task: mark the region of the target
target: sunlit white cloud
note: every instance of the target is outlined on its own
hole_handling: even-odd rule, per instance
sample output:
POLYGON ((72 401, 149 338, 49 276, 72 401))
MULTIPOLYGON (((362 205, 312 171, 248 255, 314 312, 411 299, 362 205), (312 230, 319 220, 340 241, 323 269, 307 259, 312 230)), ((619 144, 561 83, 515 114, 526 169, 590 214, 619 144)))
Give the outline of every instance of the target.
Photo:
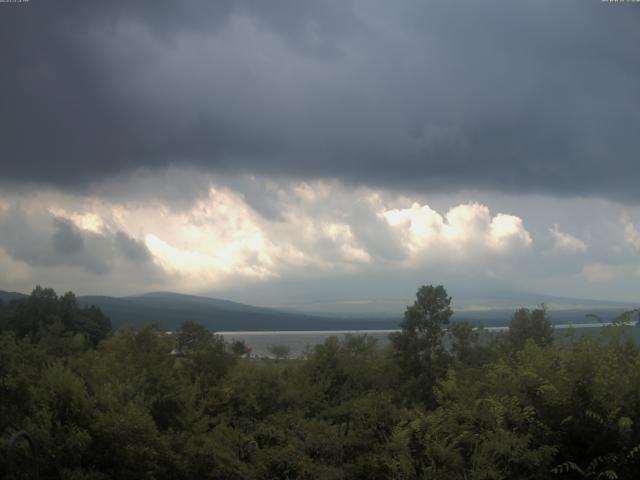
POLYGON ((489 244, 495 251, 506 252, 524 248, 525 249, 531 246, 533 242, 530 233, 524 227, 523 220, 517 216, 505 214, 499 214, 492 218, 490 225, 489 244))
POLYGON ((507 255, 516 251, 529 248, 532 244, 531 234, 524 228, 522 219, 513 215, 499 214, 492 217, 488 206, 475 203, 464 204, 453 207, 443 216, 427 205, 413 203, 410 208, 385 210, 381 214, 389 224, 398 230, 408 250, 415 254, 425 253, 437 257, 449 253, 454 253, 456 258, 461 259, 481 253, 494 253, 498 255, 507 255))
POLYGON ((266 268, 251 262, 239 262, 237 258, 232 256, 227 257, 223 254, 208 254, 195 250, 179 249, 162 240, 153 234, 148 234, 145 239, 146 245, 158 261, 168 273, 175 273, 181 276, 194 277, 189 280, 196 283, 202 282, 217 283, 226 276, 236 273, 244 276, 260 278, 268 278, 275 275, 266 268))

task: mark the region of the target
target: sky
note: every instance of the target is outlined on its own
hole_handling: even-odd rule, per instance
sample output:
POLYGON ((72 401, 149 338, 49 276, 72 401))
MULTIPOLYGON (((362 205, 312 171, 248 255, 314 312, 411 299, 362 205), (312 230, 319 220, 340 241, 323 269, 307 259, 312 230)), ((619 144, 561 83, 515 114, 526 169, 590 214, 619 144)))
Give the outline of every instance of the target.
POLYGON ((216 296, 256 304, 322 312, 381 312, 411 298, 421 284, 444 284, 456 299, 510 291, 621 301, 640 301, 640 55, 640 3, 592 0, 478 1, 369 0, 173 1, 32 0, 0 6, 0 289, 29 292, 37 283, 82 294, 127 295, 161 290, 216 296))

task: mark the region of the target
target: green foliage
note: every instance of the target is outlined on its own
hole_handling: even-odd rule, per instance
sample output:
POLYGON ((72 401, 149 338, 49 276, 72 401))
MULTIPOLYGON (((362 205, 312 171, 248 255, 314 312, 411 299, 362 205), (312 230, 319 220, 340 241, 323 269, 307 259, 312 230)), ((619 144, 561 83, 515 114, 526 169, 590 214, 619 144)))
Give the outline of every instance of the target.
POLYGON ((182 351, 188 352, 192 351, 193 352, 201 351, 209 347, 213 340, 213 333, 202 325, 191 321, 185 321, 181 326, 177 334, 177 348, 182 351))
POLYGON ((239 418, 245 420, 261 420, 270 415, 286 409, 293 401, 293 395, 282 370, 273 365, 268 363, 256 365, 246 362, 239 365, 231 372, 228 384, 228 408, 233 418, 239 418))
POLYGON ((315 347, 307 356, 306 360, 299 370, 302 376, 302 389, 309 406, 316 408, 332 407, 367 391, 384 389, 389 381, 388 374, 391 373, 387 367, 394 368, 377 351, 375 338, 364 336, 345 335, 343 339, 336 337, 330 337, 322 344, 315 347))
POLYGON ((451 299, 442 285, 435 287, 430 285, 421 287, 416 294, 416 299, 413 305, 407 307, 401 327, 401 331, 390 336, 396 358, 403 374, 403 382, 408 391, 409 397, 414 399, 423 401, 428 405, 433 405, 433 388, 437 379, 445 373, 446 369, 447 357, 442 340, 444 334, 443 327, 447 325, 453 313, 450 307, 451 299))
POLYGON ((546 308, 543 304, 541 307, 533 310, 522 308, 517 310, 512 318, 507 338, 507 342, 512 351, 522 350, 527 340, 532 340, 538 345, 543 346, 551 344, 553 340, 553 328, 546 312, 546 308))
POLYGON ((393 337, 390 347, 382 350, 370 336, 329 337, 324 343, 308 349, 303 359, 272 360, 244 358, 245 344, 226 345, 221 337, 190 321, 174 335, 160 331, 152 323, 138 330, 123 328, 107 335, 91 329, 105 323, 95 309, 80 309, 71 293, 58 298, 52 290, 37 288, 27 301, 0 305, 0 478, 4 478, 11 460, 21 467, 20 479, 39 469, 41 478, 91 480, 126 479, 451 479, 636 479, 640 471, 640 349, 623 320, 597 334, 552 341, 549 320, 544 309, 516 311, 510 332, 498 341, 462 322, 448 326, 451 301, 443 287, 423 287, 406 313, 402 331, 393 337), (34 457, 24 442, 9 450, 9 440, 20 430, 28 431, 39 453, 34 457))
POLYGON ((230 352, 236 356, 243 356, 251 352, 250 346, 249 348, 244 341, 238 340, 233 340, 230 345, 230 352))
POLYGON ((2 306, 2 310, 0 326, 5 330, 12 330, 18 338, 30 338, 34 343, 48 337, 67 337, 71 338, 77 335, 85 340, 90 344, 95 346, 100 341, 107 337, 111 330, 110 320, 97 307, 80 307, 74 294, 70 291, 59 298, 53 289, 37 286, 26 300, 14 300, 6 305, 2 306))
POLYGON ((285 359, 289 357, 291 353, 291 349, 288 345, 284 344, 276 344, 268 347, 268 351, 272 356, 278 360, 281 359, 285 359))

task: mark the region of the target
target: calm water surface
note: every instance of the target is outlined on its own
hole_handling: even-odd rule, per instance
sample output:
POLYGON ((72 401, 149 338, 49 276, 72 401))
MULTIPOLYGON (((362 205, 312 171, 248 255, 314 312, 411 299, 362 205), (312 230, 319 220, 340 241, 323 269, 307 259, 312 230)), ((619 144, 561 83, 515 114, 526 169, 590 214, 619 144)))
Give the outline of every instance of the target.
MULTIPOLYGON (((252 349, 252 355, 261 356, 270 356, 268 348, 273 345, 286 345, 290 347, 292 356, 301 356, 308 347, 321 344, 328 338, 332 336, 342 337, 347 334, 356 335, 366 335, 376 339, 378 346, 383 347, 389 342, 389 334, 399 330, 355 330, 351 331, 338 330, 334 331, 277 331, 255 332, 216 332, 228 342, 235 340, 241 340, 252 349)), ((568 324, 554 325, 555 329, 562 330, 572 327, 578 330, 586 331, 585 329, 599 328, 612 324, 608 323, 583 323, 579 324, 568 324)), ((507 331, 509 327, 486 327, 484 331, 493 332, 507 331)))

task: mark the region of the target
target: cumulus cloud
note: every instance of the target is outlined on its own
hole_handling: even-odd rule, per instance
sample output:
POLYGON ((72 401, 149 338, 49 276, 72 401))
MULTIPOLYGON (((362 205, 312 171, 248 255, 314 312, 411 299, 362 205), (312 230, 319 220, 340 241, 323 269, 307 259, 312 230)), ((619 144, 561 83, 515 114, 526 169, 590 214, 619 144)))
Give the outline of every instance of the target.
POLYGON ((587 244, 573 235, 560 231, 559 224, 555 224, 549 230, 554 243, 551 252, 556 253, 565 253, 570 254, 583 253, 587 252, 588 248, 587 244))
POLYGON ((488 207, 477 203, 459 205, 452 208, 443 216, 428 206, 415 203, 409 208, 387 210, 381 213, 389 224, 398 230, 407 248, 412 254, 430 256, 435 259, 450 255, 452 259, 465 259, 471 256, 482 256, 487 254, 506 255, 529 248, 532 243, 531 237, 523 225, 522 219, 512 215, 500 214, 492 217, 488 207))
POLYGON ((277 180, 251 177, 228 182, 211 182, 207 192, 187 204, 171 205, 160 200, 126 201, 66 194, 54 191, 28 196, 3 197, 7 207, 0 212, 0 247, 11 258, 32 267, 65 267, 97 276, 112 277, 134 269, 147 270, 155 279, 180 290, 196 291, 233 285, 246 281, 266 281, 300 276, 321 278, 332 275, 357 275, 376 270, 418 269, 438 265, 486 264, 491 260, 509 260, 530 250, 532 239, 521 218, 506 214, 492 215, 488 207, 478 203, 459 204, 442 215, 428 205, 415 202, 408 208, 402 208, 409 200, 390 191, 367 188, 352 189, 338 182, 277 180), (263 182, 263 189, 271 193, 264 198, 263 209, 254 208, 251 193, 256 182, 263 182), (248 185, 249 195, 241 188, 248 185))

